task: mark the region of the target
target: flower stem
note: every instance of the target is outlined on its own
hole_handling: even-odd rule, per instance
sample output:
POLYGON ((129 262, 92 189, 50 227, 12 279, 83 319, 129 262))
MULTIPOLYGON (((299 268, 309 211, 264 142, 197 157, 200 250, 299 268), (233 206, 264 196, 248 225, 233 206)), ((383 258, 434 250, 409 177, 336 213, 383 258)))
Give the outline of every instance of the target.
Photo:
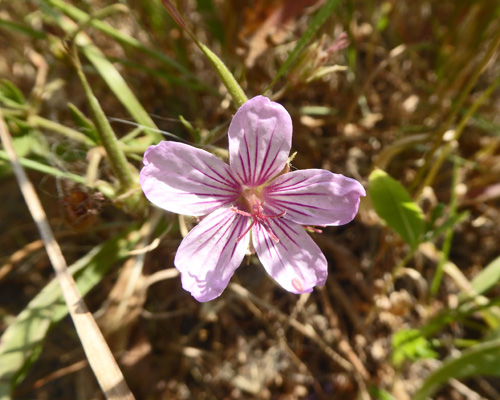
POLYGON ((100 105, 97 99, 94 95, 86 78, 83 72, 76 47, 73 44, 71 56, 78 75, 89 103, 93 119, 101 142, 106 151, 109 161, 112 170, 119 182, 120 186, 120 192, 126 192, 130 190, 136 185, 136 181, 128 164, 125 154, 119 145, 118 140, 107 119, 105 114, 100 105))
POLYGON ((226 66, 218 56, 214 53, 205 45, 196 39, 193 34, 192 37, 200 49, 205 55, 209 60, 218 75, 236 104, 240 108, 248 99, 243 90, 226 66))
POLYGON ((169 0, 162 0, 163 5, 172 17, 182 29, 184 29, 187 33, 209 60, 221 80, 232 97, 237 106, 241 107, 248 99, 243 90, 227 67, 218 56, 209 49, 206 45, 202 43, 188 27, 183 18, 172 2, 169 0))

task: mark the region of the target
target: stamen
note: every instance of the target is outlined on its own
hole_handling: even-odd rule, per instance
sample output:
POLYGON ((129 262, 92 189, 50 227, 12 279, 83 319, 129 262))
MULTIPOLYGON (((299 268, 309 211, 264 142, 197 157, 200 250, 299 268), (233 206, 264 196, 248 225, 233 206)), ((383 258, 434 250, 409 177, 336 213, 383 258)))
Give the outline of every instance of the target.
POLYGON ((237 243, 240 242, 251 229, 253 226, 255 222, 255 219, 252 219, 252 221, 250 225, 247 228, 236 240, 237 243))
POLYGON ((252 220, 251 224, 247 227, 243 233, 237 238, 237 242, 241 241, 256 223, 260 224, 264 228, 271 238, 275 243, 279 243, 279 238, 274 233, 266 221, 267 219, 276 218, 281 218, 286 214, 286 210, 276 215, 267 215, 263 213, 263 208, 260 202, 256 204, 252 204, 252 213, 241 210, 234 206, 231 207, 230 210, 237 214, 245 216, 251 218, 252 220))
POLYGON ((312 226, 305 226, 305 229, 310 232, 318 233, 322 233, 322 230, 314 227, 312 226))
POLYGON ((238 214, 249 217, 252 217, 253 215, 247 212, 240 210, 237 208, 233 206, 229 209, 232 211, 238 214))
POLYGON ((263 221, 260 222, 264 228, 271 238, 275 243, 279 243, 279 238, 274 234, 269 226, 263 221))

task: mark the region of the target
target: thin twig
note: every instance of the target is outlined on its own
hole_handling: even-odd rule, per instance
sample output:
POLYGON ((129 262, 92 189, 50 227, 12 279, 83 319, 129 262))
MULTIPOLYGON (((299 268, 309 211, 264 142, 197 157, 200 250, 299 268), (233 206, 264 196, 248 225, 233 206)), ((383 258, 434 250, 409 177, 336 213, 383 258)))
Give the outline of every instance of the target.
POLYGON ((263 307, 276 313, 278 318, 284 321, 288 321, 294 329, 304 336, 310 339, 320 346, 324 353, 343 369, 348 372, 353 372, 353 368, 351 364, 328 345, 317 333, 311 325, 305 325, 295 319, 289 320, 289 317, 270 304, 254 295, 246 289, 235 283, 230 283, 228 288, 239 297, 243 299, 249 299, 253 302, 263 307))
POLYGON ((338 353, 330 346, 325 341, 310 324, 304 324, 295 319, 291 319, 275 307, 267 302, 254 295, 246 289, 235 283, 230 283, 228 287, 232 292, 242 299, 248 299, 257 304, 275 313, 275 314, 281 321, 289 323, 291 327, 304 336, 316 343, 323 352, 327 356, 344 370, 352 374, 358 385, 360 392, 360 399, 364 400, 369 398, 365 382, 363 378, 351 363, 338 353))
POLYGON ((0 265, 0 281, 13 270, 15 264, 19 262, 29 255, 29 254, 34 252, 43 248, 43 242, 40 240, 36 240, 36 241, 29 243, 21 249, 13 253, 1 267, 0 265))

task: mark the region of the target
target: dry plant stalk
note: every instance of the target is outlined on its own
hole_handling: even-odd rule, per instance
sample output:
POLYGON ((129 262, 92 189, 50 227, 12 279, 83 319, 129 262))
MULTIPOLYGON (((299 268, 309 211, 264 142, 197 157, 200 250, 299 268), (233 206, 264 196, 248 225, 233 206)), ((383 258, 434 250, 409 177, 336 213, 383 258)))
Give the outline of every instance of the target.
POLYGON ((89 363, 106 398, 110 400, 134 400, 134 396, 130 391, 118 366, 103 336, 80 294, 73 278, 67 269, 67 265, 60 248, 55 239, 40 201, 33 186, 21 165, 15 152, 10 134, 5 123, 0 108, 0 138, 8 155, 23 196, 40 233, 50 260, 53 266, 70 314, 89 363))

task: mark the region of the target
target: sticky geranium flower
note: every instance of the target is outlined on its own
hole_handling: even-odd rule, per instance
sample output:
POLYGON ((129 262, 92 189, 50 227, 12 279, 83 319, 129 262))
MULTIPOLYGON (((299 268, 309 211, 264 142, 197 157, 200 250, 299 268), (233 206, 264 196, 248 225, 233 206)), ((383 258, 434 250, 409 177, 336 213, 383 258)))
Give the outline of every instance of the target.
POLYGON ((324 285, 327 277, 327 260, 303 227, 318 225, 322 226, 347 224, 356 216, 361 196, 365 196, 365 189, 356 180, 324 170, 314 169, 289 172, 287 163, 291 147, 292 122, 289 114, 282 106, 260 95, 244 103, 234 116, 229 128, 229 166, 209 152, 181 143, 163 142, 148 148, 144 156, 144 166, 140 175, 140 183, 147 198, 156 205, 171 212, 194 216, 206 216, 182 241, 173 262, 181 274, 183 288, 188 291, 199 301, 208 301, 220 296, 249 249, 254 249, 268 274, 284 288, 293 293, 311 292, 315 285, 324 285))

